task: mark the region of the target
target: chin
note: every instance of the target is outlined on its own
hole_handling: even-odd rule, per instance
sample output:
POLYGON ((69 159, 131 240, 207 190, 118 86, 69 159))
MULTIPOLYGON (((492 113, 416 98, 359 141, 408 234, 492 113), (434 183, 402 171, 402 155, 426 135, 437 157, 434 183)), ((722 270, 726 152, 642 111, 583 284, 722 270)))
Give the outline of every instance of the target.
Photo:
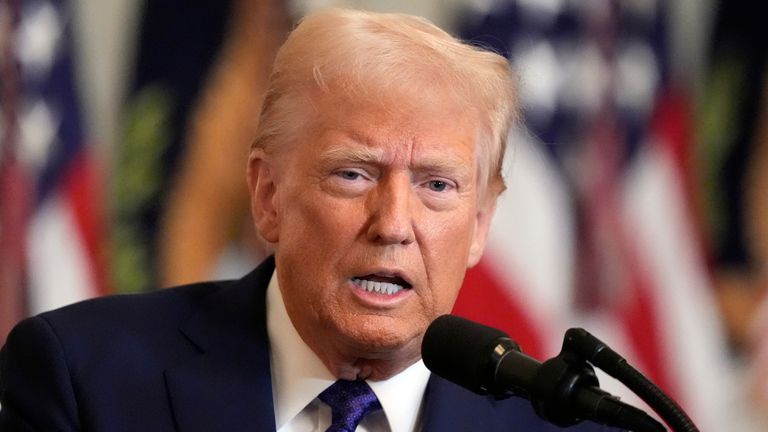
POLYGON ((347 330, 343 336, 348 341, 348 345, 351 349, 351 353, 358 357, 383 360, 407 357, 414 357, 412 351, 416 351, 418 357, 418 349, 423 332, 416 331, 410 326, 397 326, 392 329, 391 322, 384 326, 377 320, 371 320, 361 327, 347 330))

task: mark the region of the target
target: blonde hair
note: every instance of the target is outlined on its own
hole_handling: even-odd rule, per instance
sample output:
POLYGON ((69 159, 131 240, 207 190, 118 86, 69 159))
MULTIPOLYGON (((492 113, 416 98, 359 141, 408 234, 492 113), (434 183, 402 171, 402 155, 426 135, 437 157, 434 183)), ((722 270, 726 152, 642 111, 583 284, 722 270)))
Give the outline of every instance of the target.
POLYGON ((331 9, 306 16, 292 32, 276 56, 253 147, 269 153, 292 144, 309 121, 305 107, 310 105, 311 95, 318 91, 337 93, 369 103, 381 102, 380 98, 397 90, 416 95, 430 91, 453 98, 457 107, 475 112, 480 123, 478 127, 479 173, 480 190, 494 198, 505 189, 501 171, 508 132, 516 116, 517 96, 514 78, 507 60, 502 56, 461 42, 423 18, 402 14, 376 13, 355 10, 331 9))

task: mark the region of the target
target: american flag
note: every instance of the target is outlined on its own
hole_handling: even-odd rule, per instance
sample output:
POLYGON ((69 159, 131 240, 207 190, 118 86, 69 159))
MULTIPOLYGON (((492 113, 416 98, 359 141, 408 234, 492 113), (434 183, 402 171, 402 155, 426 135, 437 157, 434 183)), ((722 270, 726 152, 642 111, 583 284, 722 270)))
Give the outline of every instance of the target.
MULTIPOLYGON (((623 354, 638 368, 679 401, 702 430, 728 430, 728 403, 731 383, 726 343, 691 215, 687 160, 691 142, 687 96, 668 78, 665 1, 481 1, 466 22, 463 36, 509 56, 521 77, 521 93, 526 129, 512 136, 505 166, 508 188, 499 203, 486 254, 480 264, 470 271, 454 312, 506 330, 529 353, 544 360, 558 353, 566 328, 583 326, 623 354)), ((621 385, 602 376, 606 388, 637 404, 639 400, 621 385)))
POLYGON ((2 47, 1 73, 2 143, 0 150, 0 303, 0 342, 4 341, 10 326, 25 316, 100 294, 104 291, 103 267, 97 264, 101 261, 102 233, 101 181, 93 152, 86 142, 73 65, 71 15, 65 0, 1 0, 0 19, 2 47))

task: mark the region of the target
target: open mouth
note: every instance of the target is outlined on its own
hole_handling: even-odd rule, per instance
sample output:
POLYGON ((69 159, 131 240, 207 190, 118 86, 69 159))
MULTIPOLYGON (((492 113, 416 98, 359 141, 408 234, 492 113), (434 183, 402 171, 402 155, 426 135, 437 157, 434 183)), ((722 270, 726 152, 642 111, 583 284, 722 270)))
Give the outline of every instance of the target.
POLYGON ((401 277, 397 276, 387 276, 375 274, 371 274, 352 278, 352 282, 359 287, 367 292, 380 294, 391 295, 397 294, 403 290, 412 288, 411 284, 401 277))

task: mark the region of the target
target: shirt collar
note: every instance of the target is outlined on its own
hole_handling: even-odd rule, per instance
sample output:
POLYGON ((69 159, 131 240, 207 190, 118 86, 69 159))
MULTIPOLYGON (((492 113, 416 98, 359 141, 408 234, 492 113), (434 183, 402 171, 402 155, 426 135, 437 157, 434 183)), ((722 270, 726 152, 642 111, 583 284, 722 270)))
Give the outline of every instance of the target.
POLYGON ((419 360, 398 374, 385 381, 368 381, 369 385, 377 396, 390 424, 390 430, 394 432, 407 431, 414 431, 419 423, 423 397, 430 374, 423 361, 419 360))
MULTIPOLYGON (((285 307, 275 271, 272 276, 267 291, 267 315, 268 331, 271 349, 272 385, 276 425, 278 429, 291 420, 315 399, 317 395, 337 380, 301 338, 290 320, 285 307)), ((420 360, 386 381, 367 381, 378 398, 393 432, 412 431, 418 423, 422 400, 430 372, 420 360)))
POLYGON ((270 343, 274 408, 277 430, 302 411, 321 392, 336 380, 317 356, 304 342, 298 334, 287 313, 277 279, 277 272, 274 272, 267 289, 267 324, 270 343))

